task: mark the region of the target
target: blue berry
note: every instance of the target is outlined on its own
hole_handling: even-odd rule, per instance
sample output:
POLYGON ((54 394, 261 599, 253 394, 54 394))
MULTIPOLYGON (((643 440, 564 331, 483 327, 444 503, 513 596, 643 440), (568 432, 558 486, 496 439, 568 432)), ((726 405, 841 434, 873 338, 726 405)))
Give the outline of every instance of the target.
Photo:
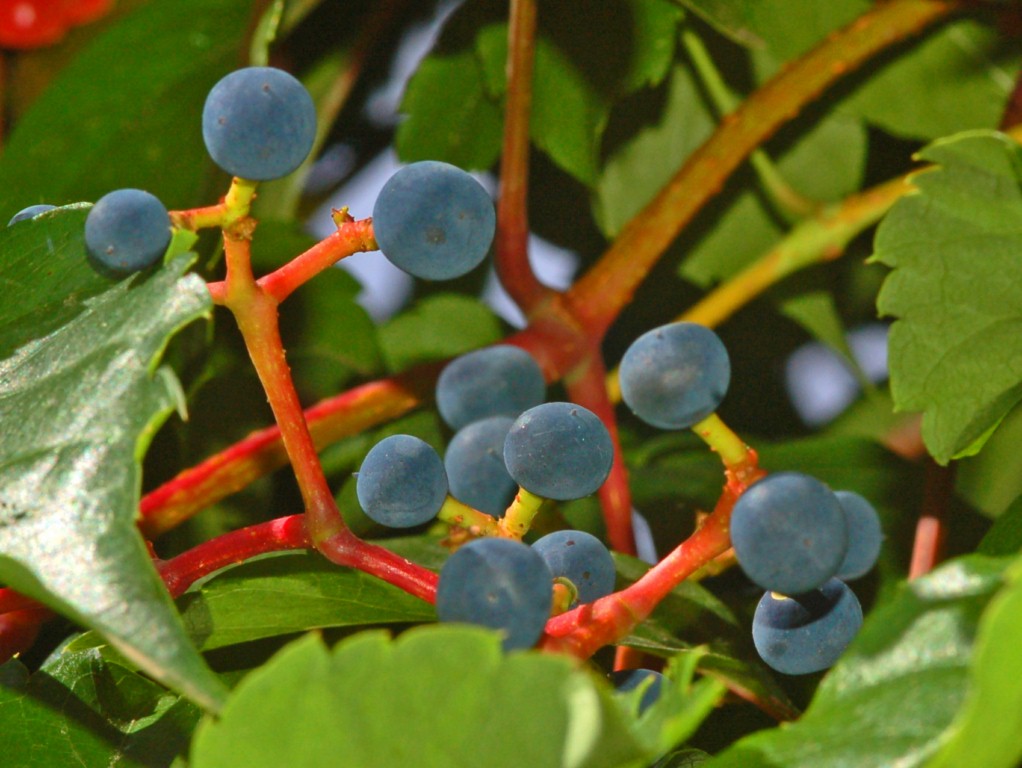
POLYGON ((690 427, 714 413, 727 392, 730 380, 730 361, 724 345, 713 331, 701 325, 687 322, 679 322, 653 329, 634 341, 623 356, 620 366, 620 382, 622 399, 639 418, 654 426, 664 429, 677 429, 690 427))
POLYGON ((543 558, 555 578, 562 577, 569 579, 577 589, 578 598, 576 603, 589 603, 614 592, 616 576, 614 561, 606 546, 596 537, 584 531, 572 530, 561 530, 545 535, 531 545, 543 558))
POLYGON ((451 496, 472 507, 497 517, 503 515, 515 495, 517 485, 508 473, 503 460, 503 445, 513 421, 510 417, 496 416, 472 423, 458 431, 449 442, 444 458, 444 464, 449 482, 451 496))
POLYGON ((754 614, 752 629, 755 647, 763 660, 774 669, 788 675, 808 674, 826 669, 835 663, 861 627, 863 619, 861 607, 854 593, 839 579, 830 579, 819 590, 789 598, 768 591, 761 599, 754 614))
POLYGON ((609 473, 613 462, 613 446, 609 434, 600 419, 590 411, 574 403, 554 402, 538 405, 520 415, 509 432, 504 447, 504 458, 508 471, 518 484, 535 495, 556 500, 570 500, 590 495, 600 487, 609 473))
POLYGON ((739 563, 749 578, 762 588, 788 595, 807 592, 818 587, 836 574, 845 556, 848 540, 844 513, 836 496, 823 483, 809 476, 792 471, 772 474, 750 486, 735 503, 730 523, 732 543, 739 563))
POLYGON ((629 669, 614 671, 609 675, 611 682, 618 691, 631 691, 645 685, 645 689, 639 704, 639 715, 658 700, 663 692, 664 676, 656 671, 645 669, 629 669))
POLYGON ((316 110, 311 97, 305 87, 289 73, 270 67, 249 67, 232 72, 220 80, 208 94, 202 114, 202 133, 207 149, 216 164, 231 175, 254 181, 270 180, 288 175, 300 166, 312 149, 316 132, 316 110))
POLYGON ((121 189, 109 193, 98 200, 88 213, 85 226, 85 241, 88 252, 102 267, 118 273, 128 273, 145 269, 160 260, 169 245, 171 237, 171 225, 167 210, 160 200, 148 192, 136 189, 121 189))
POLYGON ((406 272, 426 280, 446 280, 466 274, 484 259, 493 240, 496 222, 494 207, 488 194, 474 178, 457 167, 437 161, 423 161, 406 166, 393 175, 381 190, 373 209, 374 234, 381 250, 392 263, 406 272))
POLYGON ((400 528, 413 527, 427 522, 436 516, 447 497, 448 485, 443 463, 434 449, 419 438, 408 435, 393 435, 382 440, 369 451, 357 475, 356 492, 360 505, 367 515, 376 522, 389 527, 400 528))
POLYGON ((532 356, 521 348, 509 345, 496 345, 471 352, 456 358, 446 366, 439 376, 436 388, 437 405, 443 420, 454 429, 460 429, 473 422, 493 416, 506 416, 514 419, 524 411, 543 402, 546 386, 542 371, 532 356))
POLYGON ((514 540, 498 538, 484 538, 469 542, 454 553, 441 568, 436 595, 436 610, 440 621, 470 623, 502 631, 504 650, 530 648, 537 642, 549 617, 552 605, 552 576, 541 556, 526 545, 514 540))
POLYGON ((835 576, 843 580, 856 579, 866 574, 874 565, 879 557, 883 536, 879 518, 873 506, 859 494, 849 491, 836 491, 835 494, 846 516, 846 525, 848 533, 848 545, 845 557, 835 576))
POLYGON ((8 226, 10 226, 17 222, 33 218, 37 215, 53 209, 57 206, 46 204, 33 205, 23 209, 14 215, 9 221, 8 226))

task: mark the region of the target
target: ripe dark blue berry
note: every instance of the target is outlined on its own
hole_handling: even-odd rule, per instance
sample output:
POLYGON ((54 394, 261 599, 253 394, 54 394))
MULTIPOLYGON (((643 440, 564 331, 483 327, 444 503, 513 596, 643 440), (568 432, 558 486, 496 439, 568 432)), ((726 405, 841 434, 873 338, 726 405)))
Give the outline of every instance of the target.
POLYGON ((504 458, 508 471, 518 484, 535 495, 556 500, 567 500, 581 498, 595 492, 605 480, 613 464, 613 445, 605 426, 594 413, 576 404, 564 402, 554 402, 539 405, 521 414, 510 429, 504 447, 504 458))
POLYGON ((613 592, 616 576, 614 561, 608 549, 598 538, 584 531, 572 530, 561 530, 545 535, 531 545, 543 558, 555 578, 562 577, 569 579, 577 590, 577 600, 575 604, 592 602, 613 592))
POLYGON ((448 444, 444 459, 451 495, 465 504, 494 516, 502 516, 513 499, 518 486, 507 472, 503 457, 503 445, 514 419, 502 416, 496 416, 466 425, 456 433, 448 444))
POLYGON ((664 679, 663 675, 655 671, 646 669, 629 669, 614 671, 609 675, 611 682, 618 691, 629 691, 636 690, 641 686, 645 686, 639 705, 639 715, 659 699, 663 691, 664 679))
POLYGON ((160 200, 148 192, 136 189, 121 189, 109 193, 98 200, 88 213, 85 226, 85 243, 90 256, 102 267, 118 273, 128 273, 144 269, 156 263, 165 253, 171 238, 171 225, 167 210, 160 200))
POLYGON ((879 557, 883 536, 879 518, 876 511, 870 503, 859 494, 849 491, 836 491, 835 494, 846 516, 846 525, 848 533, 848 545, 846 555, 835 576, 843 580, 852 580, 862 576, 872 569, 879 557))
POLYGON ((437 161, 422 161, 404 167, 388 180, 379 195, 373 209, 374 234, 382 252, 397 267, 415 276, 429 280, 447 280, 467 273, 485 258, 494 237, 496 219, 493 204, 488 194, 474 178, 457 167, 437 161))
POLYGON ((441 373, 436 386, 436 398, 439 411, 446 423, 454 429, 459 429, 471 423, 493 416, 505 416, 513 419, 526 410, 543 402, 545 395, 545 382, 541 369, 532 356, 521 348, 509 345, 496 345, 464 354, 450 362, 441 373))
POLYGON ((254 181, 270 180, 288 175, 300 166, 312 149, 316 132, 316 110, 311 97, 305 87, 289 73, 270 67, 249 67, 232 72, 220 80, 208 94, 202 114, 202 132, 207 149, 216 164, 231 175, 254 181))
POLYGON ((844 513, 836 496, 821 482, 807 475, 793 472, 774 473, 750 486, 735 503, 731 519, 731 540, 739 563, 750 579, 764 589, 790 595, 814 590, 835 575, 845 556, 848 540, 844 513))
POLYGON ((730 361, 724 345, 713 331, 701 325, 687 322, 679 322, 653 329, 634 341, 623 356, 620 366, 620 382, 622 399, 639 418, 654 426, 664 429, 677 429, 690 427, 715 412, 726 393, 730 382, 730 361))
POLYGON ((397 528, 413 527, 427 522, 436 516, 447 497, 448 485, 443 463, 434 449, 419 438, 408 435, 393 435, 380 441, 368 453, 357 475, 356 492, 361 507, 370 518, 382 525, 397 528))
POLYGON ((485 538, 472 541, 457 550, 445 563, 440 573, 436 596, 437 615, 441 621, 470 623, 502 631, 504 650, 531 648, 538 640, 549 617, 552 605, 552 576, 543 559, 531 547, 514 540, 498 538, 485 538))
POLYGON ((861 627, 863 618, 861 607, 854 593, 839 579, 831 579, 818 590, 789 598, 768 591, 760 601, 755 612, 752 627, 754 644, 762 659, 775 670, 790 675, 808 674, 826 669, 835 663, 861 627))
POLYGON ((15 214, 9 221, 8 226, 10 226, 17 222, 33 218, 37 215, 53 209, 57 206, 46 204, 39 204, 27 207, 15 214))

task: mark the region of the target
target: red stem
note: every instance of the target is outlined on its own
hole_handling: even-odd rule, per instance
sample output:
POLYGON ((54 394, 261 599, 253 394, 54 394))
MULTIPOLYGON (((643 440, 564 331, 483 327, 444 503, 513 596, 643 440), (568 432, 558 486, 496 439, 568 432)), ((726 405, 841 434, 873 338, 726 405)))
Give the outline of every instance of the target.
POLYGON ((305 526, 303 515, 292 515, 230 532, 207 541, 171 559, 157 562, 157 568, 172 597, 176 598, 182 594, 196 581, 218 570, 244 561, 257 555, 269 552, 311 548, 312 544, 305 526))
POLYGON ((35 641, 42 623, 55 615, 46 608, 36 607, 23 610, 13 611, 0 615, 0 664, 5 663, 15 656, 28 650, 35 641))
MULTIPOLYGON (((348 220, 339 225, 337 231, 271 273, 257 280, 257 284, 265 293, 279 304, 297 288, 340 260, 353 254, 378 249, 372 227, 372 219, 348 220)), ((208 283, 208 288, 215 303, 223 304, 225 300, 226 281, 208 283)))
POLYGON ((507 91, 500 175, 501 185, 497 208, 496 257, 496 268, 502 284, 527 316, 549 291, 537 279, 528 260, 528 220, 527 205, 530 122, 536 22, 536 0, 511 0, 510 7, 507 71, 507 91))
MULTIPOLYGON (((547 623, 546 633, 540 645, 545 649, 565 652, 585 660, 604 646, 622 638, 649 616, 660 601, 690 575, 730 547, 729 525, 733 504, 747 485, 730 477, 713 511, 698 530, 648 571, 644 576, 624 590, 553 618, 547 623)), ((759 470, 750 482, 766 473, 759 470)))
POLYGON ((954 464, 942 467, 931 459, 927 459, 924 489, 920 515, 917 524, 908 578, 913 579, 928 573, 942 560, 950 515, 950 504, 954 494, 954 464))
POLYGON ((565 384, 568 393, 572 400, 594 412, 608 429, 614 448, 614 460, 609 476, 598 491, 610 545, 615 550, 632 555, 636 553, 634 534, 632 527, 632 501, 624 458, 621 448, 614 407, 610 401, 605 384, 606 372, 602 357, 595 349, 586 362, 566 377, 565 384))
POLYGON ((347 529, 318 544, 318 549, 330 560, 340 565, 354 568, 379 578, 405 591, 430 603, 434 603, 438 578, 437 574, 409 561, 382 547, 359 539, 347 529))

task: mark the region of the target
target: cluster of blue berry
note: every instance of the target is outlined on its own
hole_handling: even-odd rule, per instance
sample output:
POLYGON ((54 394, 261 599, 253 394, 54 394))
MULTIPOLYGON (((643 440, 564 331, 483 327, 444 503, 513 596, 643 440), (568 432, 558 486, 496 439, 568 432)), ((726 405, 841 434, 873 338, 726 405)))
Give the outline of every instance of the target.
MULTIPOLYGON (((545 401, 546 385, 540 365, 522 348, 503 345, 472 352, 449 363, 438 379, 436 398, 440 414, 454 433, 443 459, 425 442, 408 434, 388 437, 370 449, 357 475, 357 498, 368 516, 382 525, 400 529, 423 525, 438 517, 462 526, 469 540, 450 557, 441 571, 436 599, 440 620, 472 622, 503 631, 505 649, 530 648, 540 637, 551 612, 596 600, 614 591, 615 567, 609 551, 594 535, 563 529, 527 545, 521 541, 532 519, 521 512, 530 505, 534 514, 544 500, 562 501, 590 496, 605 482, 614 459, 613 443, 600 418, 580 405, 545 401)), ((756 610, 752 635, 763 660, 782 673, 801 674, 825 669, 835 661, 862 623, 860 604, 843 581, 863 575, 876 561, 882 536, 875 510, 854 492, 834 492, 810 476, 781 471, 752 484, 737 500, 731 520, 731 536, 737 559, 750 579, 767 591, 756 610)), ((469 174, 441 162, 421 162, 403 168, 386 183, 373 209, 374 234, 384 256, 408 273, 431 281, 463 276, 485 258, 495 234, 495 212, 488 194, 469 174)), ((290 174, 308 157, 315 140, 316 112, 308 92, 294 77, 278 69, 254 66, 223 77, 208 95, 201 127, 209 153, 220 168, 241 179, 260 182, 290 174)), ((689 429, 714 414, 729 388, 730 364, 725 346, 710 329, 691 323, 673 323, 645 333, 629 347, 620 364, 621 397, 638 417, 659 429, 689 429)), ((141 270, 158 262, 170 243, 172 231, 169 212, 157 198, 143 190, 121 189, 102 197, 88 213, 84 235, 88 253, 98 267, 119 275, 141 270)), ((44 213, 53 206, 35 205, 16 214, 10 224, 44 213)))

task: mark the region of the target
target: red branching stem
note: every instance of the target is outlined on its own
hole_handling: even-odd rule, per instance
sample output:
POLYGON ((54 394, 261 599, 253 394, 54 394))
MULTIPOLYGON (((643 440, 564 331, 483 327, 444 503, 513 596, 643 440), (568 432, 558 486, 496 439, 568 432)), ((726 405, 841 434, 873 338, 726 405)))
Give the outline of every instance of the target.
POLYGON ((927 459, 923 496, 920 514, 917 524, 908 578, 913 579, 926 574, 933 570, 943 557, 950 514, 950 506, 954 493, 955 465, 941 466, 931 459, 927 459))
POLYGON ((959 8, 962 3, 951 0, 893 0, 877 4, 848 26, 828 37, 817 47, 779 72, 775 77, 750 96, 737 110, 727 116, 711 137, 689 158, 653 201, 628 222, 598 263, 574 285, 567 295, 574 313, 589 329, 592 336, 601 338, 675 237, 719 190, 744 159, 830 85, 886 48, 913 35, 959 8))
MULTIPOLYGON (((281 442, 279 427, 273 426, 258 431, 193 467, 186 469, 142 498, 140 527, 146 538, 153 538, 171 529, 209 505, 248 486, 252 481, 287 464, 287 455, 281 442)), ((423 391, 436 379, 436 365, 412 370, 403 375, 367 383, 320 402, 304 412, 315 445, 322 446, 405 414, 423 400, 423 391)))
POLYGON ((257 555, 270 552, 312 548, 312 544, 305 526, 303 515, 292 515, 247 527, 224 534, 202 543, 183 553, 165 561, 156 561, 157 569, 172 597, 176 598, 182 594, 196 581, 223 568, 242 562, 257 555))
POLYGON ((510 5, 507 75, 507 93, 500 174, 500 194, 497 206, 496 254, 495 259, 497 272, 504 287, 527 316, 532 310, 548 291, 536 278, 528 259, 528 223, 527 204, 530 122, 536 22, 536 0, 511 0, 510 5))
POLYGON ((340 565, 354 568, 379 578, 405 591, 430 603, 435 603, 436 588, 438 579, 437 574, 402 557, 382 547, 359 539, 346 529, 319 543, 318 549, 330 560, 340 565))
POLYGON ((598 491, 607 531, 607 536, 612 548, 623 553, 634 555, 636 551, 631 516, 632 502, 627 473, 621 448, 615 413, 605 385, 606 371, 602 358, 598 350, 594 350, 587 361, 565 378, 566 389, 572 400, 594 412, 608 429, 614 448, 614 460, 609 476, 598 491))
POLYGON ((228 267, 224 302, 234 315, 249 354, 268 399, 303 499, 309 532, 315 544, 347 529, 324 475, 286 360, 279 332, 278 303, 255 282, 251 274, 250 243, 247 239, 225 236, 225 254, 228 267))
MULTIPOLYGON (((679 584, 707 563, 730 547, 729 524, 734 503, 746 486, 730 476, 714 510, 697 530, 636 582, 623 590, 549 620, 541 645, 544 649, 567 653, 586 660, 604 646, 622 638, 650 615, 655 607, 679 584)), ((761 470, 755 477, 763 475, 761 470)))
MULTIPOLYGON (((335 232, 273 272, 257 280, 258 285, 279 304, 297 288, 340 260, 355 253, 370 251, 378 249, 372 230, 372 219, 344 221, 335 232)), ((208 286, 214 301, 223 296, 225 283, 213 282, 208 286)))
POLYGON ((18 654, 28 650, 34 643, 43 622, 54 616, 52 612, 45 608, 35 607, 0 614, 0 664, 5 663, 18 654))

